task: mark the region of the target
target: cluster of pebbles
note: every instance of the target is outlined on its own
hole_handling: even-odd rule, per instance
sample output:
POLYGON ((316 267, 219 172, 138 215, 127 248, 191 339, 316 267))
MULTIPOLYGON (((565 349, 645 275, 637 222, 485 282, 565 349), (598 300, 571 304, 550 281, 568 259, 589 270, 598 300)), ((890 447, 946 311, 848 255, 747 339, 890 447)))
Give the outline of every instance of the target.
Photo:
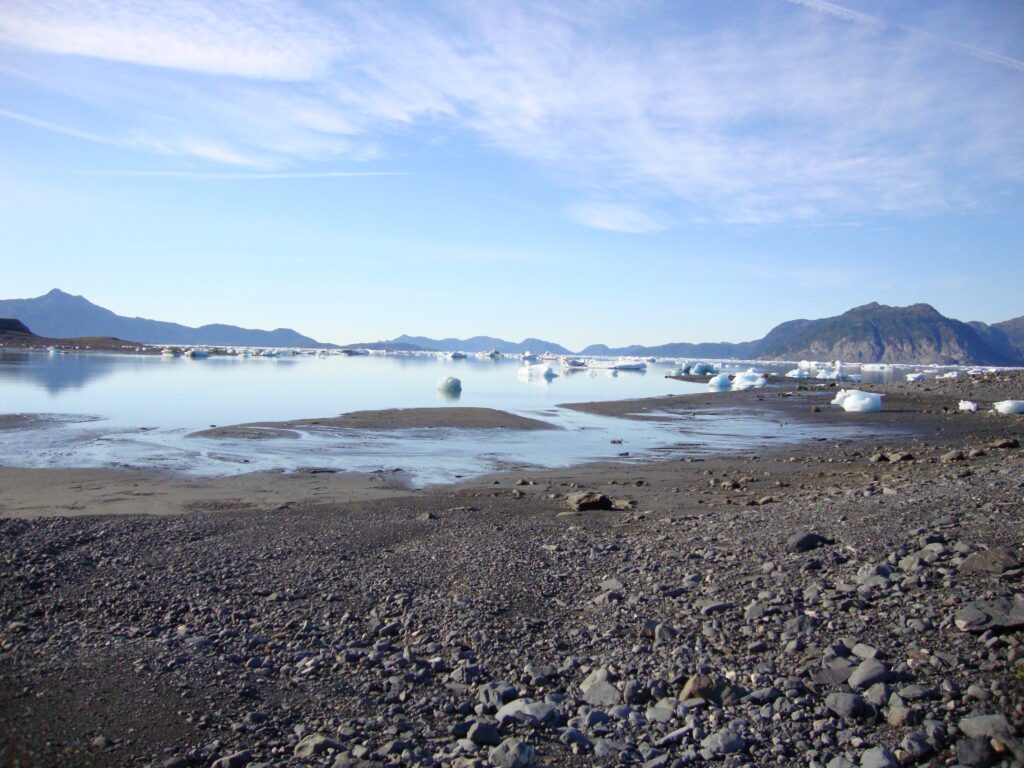
POLYGON ((1021 420, 1006 420, 997 435, 889 439, 886 443, 829 445, 720 459, 538 473, 396 499, 343 504, 296 501, 268 511, 223 511, 164 517, 92 517, 0 521, 0 763, 15 766, 78 765, 239 768, 261 766, 582 766, 787 765, 876 768, 916 765, 1013 766, 1024 762, 1024 552, 1024 452, 1019 446, 1021 420))

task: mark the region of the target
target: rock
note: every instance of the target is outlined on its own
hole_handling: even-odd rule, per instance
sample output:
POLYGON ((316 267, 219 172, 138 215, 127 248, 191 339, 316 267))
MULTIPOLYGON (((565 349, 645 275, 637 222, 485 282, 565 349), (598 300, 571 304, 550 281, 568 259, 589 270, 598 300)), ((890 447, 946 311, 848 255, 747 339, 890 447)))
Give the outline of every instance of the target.
POLYGON ((599 707, 610 707, 622 703, 622 694, 614 685, 606 680, 595 683, 589 686, 582 696, 583 700, 592 706, 599 707))
POLYGON ((817 548, 824 545, 832 543, 831 540, 817 533, 805 531, 798 531, 787 539, 786 546, 787 551, 795 553, 803 553, 817 548))
POLYGON ((501 737, 498 728, 493 724, 485 722, 476 722, 470 728, 466 737, 476 744, 483 746, 498 746, 501 742, 501 737))
POLYGON ((987 768, 996 762, 996 754, 992 748, 988 739, 980 738, 965 738, 956 743, 956 755, 958 763, 969 768, 987 768))
POLYGON ((477 696, 479 702, 488 707, 496 709, 513 700, 519 695, 517 689, 505 682, 501 681, 491 681, 480 686, 477 696))
POLYGON ((936 749, 925 733, 917 730, 906 735, 900 742, 900 748, 910 756, 914 761, 918 761, 931 754, 936 749))
POLYGON ((958 724, 962 733, 969 738, 988 739, 994 744, 999 744, 1013 752, 1017 761, 1024 762, 1024 745, 1014 737, 1012 728, 1004 715, 998 714, 991 715, 981 715, 962 718, 958 724))
POLYGON ((568 507, 574 511, 609 510, 613 508, 612 500, 604 494, 591 491, 580 491, 568 495, 566 500, 568 507))
POLYGON ((679 694, 680 700, 685 701, 691 698, 700 698, 720 704, 722 700, 722 693, 729 686, 723 679, 710 675, 698 673, 689 677, 679 694))
POLYGON ((322 754, 328 750, 342 750, 342 744, 322 734, 312 734, 302 739, 296 746, 293 753, 297 757, 310 757, 322 754))
POLYGON ((553 724, 560 718, 557 707, 550 703, 537 701, 527 698, 522 698, 510 702, 502 706, 495 714, 495 718, 500 726, 509 721, 516 721, 535 726, 553 724))
POLYGON ((888 749, 884 747, 874 747, 867 750, 861 755, 860 764, 861 768, 899 768, 899 763, 893 753, 888 749))
POLYGON ((870 713, 870 709, 860 695, 855 694, 834 692, 827 695, 825 703, 828 709, 840 717, 851 719, 855 719, 860 718, 870 713))
POLYGON ((962 450, 952 450, 941 455, 940 460, 945 463, 956 462, 965 460, 966 457, 962 450))
POLYGON ((1020 447, 1020 441, 1016 438, 1003 438, 993 442, 990 447, 997 449, 1015 449, 1020 447))
POLYGON ((497 768, 530 768, 536 764, 537 760, 536 750, 530 745, 515 738, 508 738, 490 751, 488 758, 491 764, 497 768))
POLYGON ((732 728, 726 727, 704 738, 701 743, 702 749, 713 755, 733 754, 745 751, 748 742, 732 728))
POLYGON ((1024 595, 1018 594, 1011 598, 1002 598, 972 602, 967 604, 957 612, 954 622, 959 630, 972 633, 982 633, 989 630, 1000 631, 1018 630, 1024 627, 1024 595))
POLYGON ((855 690, 864 690, 877 683, 887 682, 891 676, 889 669, 876 659, 868 658, 855 668, 846 683, 855 690))
POLYGON ((212 763, 211 768, 243 768, 249 764, 252 760, 251 752, 246 751, 242 751, 218 759, 212 763))
POLYGON ((987 573, 999 575, 1011 569, 1020 568, 1021 564, 1015 554, 1008 547, 996 547, 991 549, 983 550, 973 553, 960 563, 959 570, 965 573, 987 573))

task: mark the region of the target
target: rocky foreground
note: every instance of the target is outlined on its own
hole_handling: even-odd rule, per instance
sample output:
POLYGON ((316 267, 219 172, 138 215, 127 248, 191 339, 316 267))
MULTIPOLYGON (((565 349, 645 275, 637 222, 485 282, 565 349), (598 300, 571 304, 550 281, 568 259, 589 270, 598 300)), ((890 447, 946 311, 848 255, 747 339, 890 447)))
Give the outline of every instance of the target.
MULTIPOLYGON (((0 765, 118 765, 174 767, 419 765, 423 766, 752 765, 860 766, 1021 764, 1024 759, 1024 565, 1024 418, 942 413, 945 393, 901 387, 898 401, 913 430, 865 442, 827 443, 741 456, 536 472, 363 502, 334 503, 300 498, 263 511, 219 505, 184 516, 0 519, 0 765)), ((805 392, 798 407, 825 406, 831 393, 805 392)))

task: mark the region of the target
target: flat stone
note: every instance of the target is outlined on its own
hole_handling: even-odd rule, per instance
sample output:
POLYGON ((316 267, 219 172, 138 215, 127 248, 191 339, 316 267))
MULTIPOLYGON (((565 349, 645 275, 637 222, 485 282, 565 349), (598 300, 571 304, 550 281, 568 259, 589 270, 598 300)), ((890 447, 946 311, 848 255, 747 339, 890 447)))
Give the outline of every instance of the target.
POLYGON ((960 563, 959 570, 965 573, 988 573, 998 575, 1012 569, 1020 568, 1021 564, 1014 552, 1006 547, 996 547, 991 549, 983 550, 973 553, 960 563))
POLYGON ((497 768, 532 768, 537 762, 536 750, 530 745, 515 738, 508 738, 492 749, 488 756, 490 763, 497 768))
POLYGON ((899 763, 893 753, 888 749, 884 747, 874 747, 865 751, 861 756, 860 764, 861 768, 899 768, 899 763))
POLYGON ((865 690, 875 684, 888 681, 891 676, 889 669, 876 659, 868 658, 855 668, 846 683, 855 690, 865 690))
POLYGON ((831 542, 828 538, 817 533, 806 531, 798 531, 787 539, 786 546, 787 551, 795 553, 803 553, 815 549, 831 542))

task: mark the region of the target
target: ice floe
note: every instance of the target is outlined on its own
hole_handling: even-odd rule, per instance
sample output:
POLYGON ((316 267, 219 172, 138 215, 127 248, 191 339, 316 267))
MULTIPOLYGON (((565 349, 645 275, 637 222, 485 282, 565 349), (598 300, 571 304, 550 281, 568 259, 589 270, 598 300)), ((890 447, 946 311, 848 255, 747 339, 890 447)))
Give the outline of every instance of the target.
POLYGON ((459 378, 450 376, 448 377, 444 377, 438 380, 437 389, 442 392, 452 394, 460 393, 462 390, 462 383, 459 378))
POLYGON ((830 403, 841 406, 846 412, 878 412, 882 410, 882 395, 877 393, 871 393, 858 390, 851 390, 841 389, 830 403))
POLYGON ((993 404, 994 410, 1002 415, 1024 414, 1024 400, 1005 400, 993 404))
POLYGON ((975 402, 967 400, 960 400, 959 403, 958 408, 960 412, 976 413, 978 410, 978 404, 975 402))

